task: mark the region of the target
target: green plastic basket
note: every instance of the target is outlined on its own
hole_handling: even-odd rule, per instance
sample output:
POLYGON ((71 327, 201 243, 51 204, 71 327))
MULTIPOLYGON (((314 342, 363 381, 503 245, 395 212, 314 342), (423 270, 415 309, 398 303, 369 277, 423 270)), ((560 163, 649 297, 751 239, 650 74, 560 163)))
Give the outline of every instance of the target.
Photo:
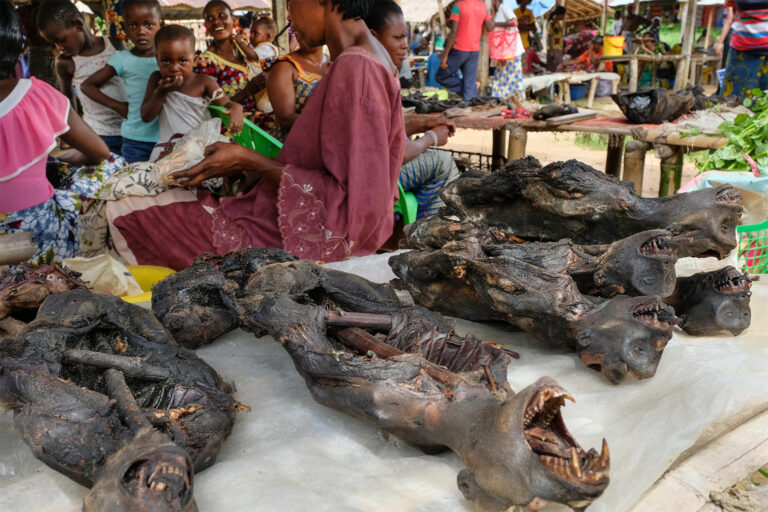
POLYGON ((418 206, 418 202, 414 194, 409 192, 404 191, 399 182, 398 185, 399 199, 394 207, 394 212, 402 215, 405 226, 412 223, 416 220, 418 206))
MULTIPOLYGON (((248 119, 244 119, 244 125, 242 131, 236 135, 230 135, 236 143, 253 150, 269 158, 276 158, 282 147, 282 143, 248 119)), ((226 108, 217 106, 211 105, 209 107, 212 114, 220 118, 225 126, 229 126, 229 116, 223 112, 226 108)))
POLYGON ((768 273, 768 218, 761 223, 757 224, 737 226, 738 242, 738 252, 737 256, 739 264, 743 271, 753 274, 757 274, 768 273))

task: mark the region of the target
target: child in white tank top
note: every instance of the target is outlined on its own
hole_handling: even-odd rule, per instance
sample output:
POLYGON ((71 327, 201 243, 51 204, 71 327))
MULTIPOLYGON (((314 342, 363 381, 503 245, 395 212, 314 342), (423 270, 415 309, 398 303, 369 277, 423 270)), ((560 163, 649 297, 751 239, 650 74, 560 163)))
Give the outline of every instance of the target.
MULTIPOLYGON (((46 0, 41 6, 37 20, 38 28, 45 39, 56 47, 60 54, 56 61, 56 69, 61 90, 70 100, 71 104, 75 105, 73 93, 75 89, 83 111, 83 119, 107 144, 111 152, 119 155, 122 142, 120 131, 123 119, 117 112, 90 99, 81 92, 80 86, 90 75, 104 67, 110 56, 118 49, 124 49, 123 42, 116 39, 114 43, 109 38, 94 36, 88 28, 79 12, 72 2, 62 0, 46 0)), ((126 97, 122 80, 118 77, 114 77, 100 88, 103 93, 119 101, 125 101, 126 97)))

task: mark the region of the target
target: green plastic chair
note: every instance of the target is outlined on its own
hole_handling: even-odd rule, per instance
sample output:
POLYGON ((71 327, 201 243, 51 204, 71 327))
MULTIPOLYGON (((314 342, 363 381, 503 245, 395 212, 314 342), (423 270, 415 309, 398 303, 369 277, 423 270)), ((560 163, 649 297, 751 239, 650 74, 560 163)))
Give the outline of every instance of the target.
MULTIPOLYGON (((276 158, 282 147, 282 143, 248 119, 244 119, 243 129, 239 134, 232 136, 236 143, 249 148, 261 154, 270 158, 276 158)), ((401 214, 405 225, 412 223, 416 220, 418 202, 414 194, 403 190, 402 186, 398 183, 399 200, 394 207, 394 212, 401 214)), ((225 126, 229 126, 229 116, 224 113, 225 107, 210 105, 209 108, 212 114, 220 118, 225 126)))

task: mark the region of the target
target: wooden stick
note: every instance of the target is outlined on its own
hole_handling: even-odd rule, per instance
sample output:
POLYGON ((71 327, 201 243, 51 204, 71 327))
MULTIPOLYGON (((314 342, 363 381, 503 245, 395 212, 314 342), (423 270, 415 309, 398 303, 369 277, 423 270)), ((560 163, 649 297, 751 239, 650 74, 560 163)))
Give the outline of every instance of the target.
POLYGON ((364 313, 339 313, 332 311, 328 311, 326 320, 326 324, 339 327, 359 327, 377 329, 388 331, 391 327, 392 319, 391 315, 364 313))
POLYGON ((161 381, 165 380, 169 377, 169 373, 167 369, 145 363, 141 358, 135 357, 123 356, 79 349, 68 349, 63 354, 64 359, 99 368, 118 370, 129 377, 149 380, 154 381, 161 381))
MULTIPOLYGON (((338 333, 339 338, 351 346, 364 353, 371 351, 381 358, 388 358, 406 353, 390 345, 380 341, 365 331, 355 327, 340 330, 338 333)), ((460 377, 456 374, 446 369, 428 361, 425 361, 424 371, 431 377, 442 384, 452 387, 459 383, 460 377)))
POLYGON ((109 396, 116 401, 117 408, 121 415, 130 427, 135 431, 144 428, 151 427, 150 423, 136 403, 135 399, 125 381, 123 373, 114 369, 108 369, 104 374, 106 384, 109 396))

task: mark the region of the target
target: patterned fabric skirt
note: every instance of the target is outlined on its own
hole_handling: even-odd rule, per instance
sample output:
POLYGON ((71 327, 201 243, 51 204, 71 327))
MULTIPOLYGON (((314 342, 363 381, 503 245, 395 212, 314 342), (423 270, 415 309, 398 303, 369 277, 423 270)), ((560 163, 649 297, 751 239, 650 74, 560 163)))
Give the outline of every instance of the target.
POLYGON ((55 166, 60 181, 51 198, 42 203, 20 211, 0 215, 0 233, 32 232, 34 241, 38 248, 32 260, 41 263, 59 262, 63 259, 76 256, 78 251, 78 218, 86 201, 96 195, 106 179, 126 164, 122 157, 113 155, 107 160, 94 166, 74 166, 55 161, 48 162, 48 166, 55 166))
POLYGON ((762 55, 756 55, 745 52, 735 50, 731 48, 728 54, 726 68, 723 96, 740 96, 744 98, 750 96, 750 91, 754 89, 764 90, 768 89, 768 56, 762 55))
POLYGON ((523 78, 521 61, 519 58, 509 60, 499 64, 496 68, 491 81, 492 96, 506 99, 511 97, 524 98, 524 91, 522 83, 523 78))
POLYGON ((451 154, 445 151, 433 150, 427 150, 401 167, 399 182, 405 191, 414 193, 418 202, 417 214, 418 218, 437 214, 440 207, 446 206, 439 196, 439 192, 446 183, 458 177, 459 171, 451 154))

